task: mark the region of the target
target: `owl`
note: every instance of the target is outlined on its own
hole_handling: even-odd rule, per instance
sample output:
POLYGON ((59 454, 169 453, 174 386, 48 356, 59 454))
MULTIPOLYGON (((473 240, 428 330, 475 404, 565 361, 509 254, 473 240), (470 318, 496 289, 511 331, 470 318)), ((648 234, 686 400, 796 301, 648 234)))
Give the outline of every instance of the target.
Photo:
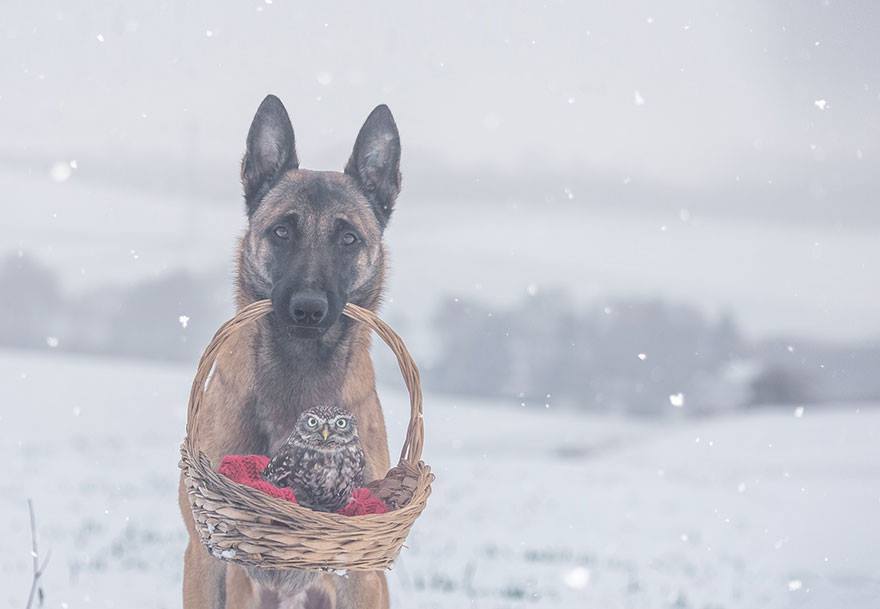
POLYGON ((348 503, 354 489, 363 486, 365 460, 357 430, 355 417, 345 409, 333 406, 319 406, 306 411, 298 419, 294 429, 284 444, 272 458, 263 475, 266 480, 280 487, 290 487, 301 505, 317 511, 336 512, 348 503))

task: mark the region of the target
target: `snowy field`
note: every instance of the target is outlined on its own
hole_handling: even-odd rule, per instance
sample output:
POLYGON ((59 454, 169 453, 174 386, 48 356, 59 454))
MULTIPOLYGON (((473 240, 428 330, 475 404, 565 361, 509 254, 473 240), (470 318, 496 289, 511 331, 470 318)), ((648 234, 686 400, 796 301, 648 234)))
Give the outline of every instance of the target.
MULTIPOLYGON (((551 409, 517 409, 428 395, 426 406, 428 441, 426 457, 438 474, 434 495, 390 577, 396 607, 459 609, 463 607, 771 609, 780 608, 874 609, 880 605, 880 410, 867 407, 808 408, 799 418, 789 409, 705 420, 654 421, 572 416, 551 409)), ((25 498, 35 499, 41 548, 52 552, 45 583, 47 608, 117 607, 146 609, 179 607, 181 557, 185 541, 176 501, 178 447, 183 431, 189 369, 95 359, 2 352, 0 358, 0 457, 9 467, 0 484, 0 523, 3 541, 0 556, 0 607, 23 608, 29 585, 31 561, 25 498)), ((399 438, 406 411, 405 397, 396 387, 382 390, 393 438, 399 438)))

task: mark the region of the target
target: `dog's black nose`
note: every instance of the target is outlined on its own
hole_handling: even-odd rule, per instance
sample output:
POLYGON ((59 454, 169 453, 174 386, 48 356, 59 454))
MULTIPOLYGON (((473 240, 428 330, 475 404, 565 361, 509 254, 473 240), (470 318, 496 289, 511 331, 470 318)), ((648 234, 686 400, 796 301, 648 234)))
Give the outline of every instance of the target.
POLYGON ((325 318, 328 311, 328 301, 326 296, 316 291, 308 291, 295 294, 291 297, 289 308, 290 315, 294 322, 301 325, 319 325, 325 318))

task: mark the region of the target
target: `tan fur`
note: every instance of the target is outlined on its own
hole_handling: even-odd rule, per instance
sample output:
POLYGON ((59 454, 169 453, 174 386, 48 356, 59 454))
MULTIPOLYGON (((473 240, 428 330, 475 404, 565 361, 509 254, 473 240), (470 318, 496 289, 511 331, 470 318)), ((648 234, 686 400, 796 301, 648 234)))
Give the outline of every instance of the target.
MULTIPOLYGON (((240 333, 234 340, 229 350, 219 358, 208 392, 199 435, 196 439, 198 446, 217 464, 223 455, 247 451, 247 440, 241 432, 250 426, 242 420, 241 405, 248 403, 254 377, 250 347, 253 342, 253 331, 240 333)), ((260 599, 268 592, 252 581, 242 568, 227 565, 209 554, 199 540, 194 528, 189 503, 181 481, 179 498, 181 509, 190 539, 185 555, 184 576, 184 609, 220 609, 223 598, 218 587, 225 580, 226 609, 255 609, 265 606, 260 599)), ((342 394, 345 405, 357 418, 367 463, 367 480, 383 476, 390 467, 385 424, 375 387, 373 368, 368 351, 369 339, 363 330, 361 335, 356 342, 358 348, 352 357, 342 394)), ((334 603, 337 608, 379 609, 388 607, 388 594, 384 573, 357 574, 353 573, 348 576, 323 576, 336 593, 334 600, 344 600, 346 604, 334 603)))

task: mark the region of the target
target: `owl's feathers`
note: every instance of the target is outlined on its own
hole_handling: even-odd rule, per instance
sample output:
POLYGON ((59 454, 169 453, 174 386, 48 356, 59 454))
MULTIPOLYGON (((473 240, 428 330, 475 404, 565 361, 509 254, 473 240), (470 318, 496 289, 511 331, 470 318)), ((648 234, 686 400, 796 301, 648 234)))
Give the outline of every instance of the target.
POLYGON ((277 486, 291 487, 299 503, 316 511, 335 512, 345 506, 351 497, 353 490, 363 486, 365 460, 356 427, 356 419, 347 410, 333 406, 312 408, 301 415, 286 442, 272 458, 263 475, 265 479, 277 486))

